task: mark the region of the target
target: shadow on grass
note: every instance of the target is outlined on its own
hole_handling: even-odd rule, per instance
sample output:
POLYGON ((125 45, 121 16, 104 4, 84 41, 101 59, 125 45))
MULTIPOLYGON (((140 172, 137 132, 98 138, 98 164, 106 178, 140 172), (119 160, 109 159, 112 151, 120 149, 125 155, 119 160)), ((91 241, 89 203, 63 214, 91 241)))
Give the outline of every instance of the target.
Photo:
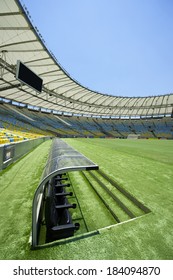
POLYGON ((100 234, 98 230, 94 231, 80 235, 66 239, 60 240, 45 244, 41 245, 37 245, 39 246, 33 248, 32 246, 31 249, 32 250, 39 250, 41 249, 54 247, 56 246, 65 244, 74 242, 80 240, 94 236, 100 234))

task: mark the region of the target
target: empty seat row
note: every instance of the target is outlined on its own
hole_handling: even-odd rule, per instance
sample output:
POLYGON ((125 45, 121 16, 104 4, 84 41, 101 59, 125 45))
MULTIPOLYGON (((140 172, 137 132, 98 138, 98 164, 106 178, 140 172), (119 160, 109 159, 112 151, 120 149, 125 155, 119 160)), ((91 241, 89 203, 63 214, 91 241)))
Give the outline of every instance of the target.
POLYGON ((51 242, 60 239, 69 237, 74 235, 74 232, 79 229, 80 225, 77 223, 74 224, 69 210, 71 208, 76 208, 76 204, 71 204, 68 200, 67 196, 71 196, 74 194, 71 192, 67 192, 65 188, 70 186, 70 184, 68 183, 64 183, 65 180, 68 180, 68 178, 61 175, 58 175, 49 181, 47 187, 47 191, 45 205, 45 213, 46 235, 46 242, 51 242))

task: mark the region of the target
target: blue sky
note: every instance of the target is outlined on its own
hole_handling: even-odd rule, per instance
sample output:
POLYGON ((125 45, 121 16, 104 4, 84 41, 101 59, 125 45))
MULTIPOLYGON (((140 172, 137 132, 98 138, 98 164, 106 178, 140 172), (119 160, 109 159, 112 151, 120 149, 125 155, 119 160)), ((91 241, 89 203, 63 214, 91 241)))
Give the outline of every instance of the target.
POLYGON ((46 43, 48 49, 52 51, 59 62, 66 71, 76 80, 81 84, 93 90, 108 94, 122 96, 148 96, 172 93, 173 89, 173 0, 82 0, 40 0, 34 1, 26 0, 22 0, 28 9, 34 24, 39 30, 46 43))

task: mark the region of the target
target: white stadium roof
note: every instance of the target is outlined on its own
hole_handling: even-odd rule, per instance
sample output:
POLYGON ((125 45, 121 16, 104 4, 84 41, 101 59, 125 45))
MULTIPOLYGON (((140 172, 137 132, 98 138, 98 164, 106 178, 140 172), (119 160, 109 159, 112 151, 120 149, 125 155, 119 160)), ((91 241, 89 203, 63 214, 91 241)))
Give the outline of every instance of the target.
POLYGON ((173 93, 165 95, 144 97, 127 97, 113 96, 97 92, 83 86, 75 80, 65 71, 51 52, 47 48, 43 39, 39 33, 38 29, 32 24, 31 18, 26 8, 22 6, 18 0, 6 0, 0 2, 0 79, 0 97, 2 98, 29 105, 54 110, 60 112, 64 112, 74 114, 87 114, 97 116, 148 116, 171 115, 173 108, 173 93), (17 60, 20 60, 43 80, 43 88, 41 94, 26 85, 21 83, 15 78, 17 60))

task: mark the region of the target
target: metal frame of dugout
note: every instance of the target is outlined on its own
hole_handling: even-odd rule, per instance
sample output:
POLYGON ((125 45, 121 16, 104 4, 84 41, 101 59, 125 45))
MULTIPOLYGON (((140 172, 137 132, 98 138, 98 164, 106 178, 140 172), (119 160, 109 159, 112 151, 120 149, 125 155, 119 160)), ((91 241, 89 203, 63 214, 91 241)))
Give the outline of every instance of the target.
MULTIPOLYGON (((40 225, 43 213, 43 203, 45 199, 45 190, 49 185, 49 192, 52 192, 51 187, 51 182, 65 173, 70 171, 91 170, 96 170, 100 167, 94 163, 86 157, 74 149, 62 140, 58 138, 54 138, 52 141, 52 145, 50 151, 46 165, 43 171, 40 183, 34 194, 32 210, 32 229, 31 244, 32 248, 39 246, 38 241, 39 237, 40 225)), ((71 229, 73 228, 71 235, 73 235, 74 231, 78 226, 71 223, 71 229)), ((65 232, 69 225, 61 225, 62 231, 65 232)), ((64 207, 66 209, 69 207, 75 207, 73 204, 72 206, 64 207)), ((66 235, 61 235, 65 238, 66 235)), ((55 208, 57 207, 55 204, 55 208)), ((67 236, 68 238, 68 233, 67 236)))

